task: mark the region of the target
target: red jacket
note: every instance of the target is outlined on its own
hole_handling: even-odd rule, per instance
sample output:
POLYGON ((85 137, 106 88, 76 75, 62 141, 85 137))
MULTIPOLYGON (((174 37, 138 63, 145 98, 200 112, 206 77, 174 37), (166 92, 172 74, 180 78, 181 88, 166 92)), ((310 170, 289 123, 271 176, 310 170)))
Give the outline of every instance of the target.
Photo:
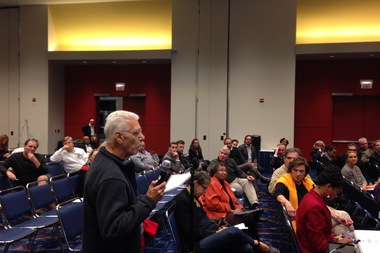
POLYGON ((228 212, 232 211, 229 203, 229 199, 228 195, 232 198, 232 201, 234 205, 235 209, 244 207, 237 203, 237 200, 231 188, 230 184, 226 181, 223 182, 229 195, 222 189, 224 188, 215 176, 210 179, 211 181, 206 191, 200 198, 207 215, 210 219, 217 219, 224 218, 228 212))

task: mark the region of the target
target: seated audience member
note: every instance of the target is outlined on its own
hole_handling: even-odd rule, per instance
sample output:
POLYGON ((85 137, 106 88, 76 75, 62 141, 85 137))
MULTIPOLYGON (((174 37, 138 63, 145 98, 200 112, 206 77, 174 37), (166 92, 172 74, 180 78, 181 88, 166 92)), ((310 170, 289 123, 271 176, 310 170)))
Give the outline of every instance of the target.
POLYGON ((245 162, 243 155, 241 153, 238 148, 233 146, 232 143, 232 139, 228 137, 224 139, 224 145, 228 147, 230 151, 229 158, 233 159, 238 165, 244 164, 245 162))
POLYGON ((244 139, 244 144, 241 144, 238 148, 244 159, 244 162, 247 163, 252 163, 254 168, 255 168, 262 172, 265 170, 259 166, 257 162, 256 152, 256 148, 252 145, 253 137, 250 135, 246 135, 244 139))
POLYGON ((338 234, 332 233, 331 213, 324 201, 326 199, 332 200, 338 196, 342 189, 344 182, 343 178, 339 170, 332 167, 326 167, 318 176, 318 185, 303 197, 297 210, 296 221, 297 230, 296 231, 296 235, 300 248, 303 253, 323 253, 328 252, 328 245, 331 240, 343 244, 352 242, 352 236, 345 237, 343 234, 338 234))
MULTIPOLYGON (((247 234, 253 238, 259 240, 259 237, 255 221, 259 219, 260 212, 244 214, 238 214, 238 212, 244 211, 243 206, 237 203, 237 200, 232 191, 230 186, 226 180, 228 171, 223 161, 210 170, 211 181, 207 190, 201 197, 200 199, 208 217, 213 220, 226 222, 230 225, 237 225, 243 222, 248 229, 247 234)), ((271 248, 266 252, 279 252, 279 250, 275 248, 271 248)))
POLYGON ((196 171, 194 174, 194 199, 191 199, 190 190, 190 184, 188 183, 187 188, 183 189, 181 193, 175 199, 174 213, 178 226, 180 234, 182 250, 180 251, 185 253, 190 252, 191 237, 193 239, 194 247, 192 252, 199 253, 206 253, 223 252, 227 253, 234 252, 250 253, 254 250, 257 252, 276 252, 264 243, 260 242, 258 236, 254 239, 235 227, 228 227, 216 225, 216 223, 210 221, 202 207, 201 203, 198 199, 206 190, 210 182, 210 176, 204 171, 196 171), (193 220, 193 227, 191 227, 189 221, 192 214, 193 220))
POLYGON ((52 162, 56 162, 56 163, 60 162, 66 172, 67 173, 71 173, 79 171, 83 165, 87 162, 88 155, 83 149, 75 147, 74 146, 72 137, 68 136, 66 136, 63 141, 63 147, 58 150, 50 157, 50 161, 52 162))
POLYGON ((274 153, 272 157, 271 156, 270 164, 273 169, 277 169, 278 168, 284 164, 284 156, 286 148, 285 145, 280 143, 280 144, 277 145, 274 151, 274 153))
POLYGON ((351 181, 359 188, 365 191, 367 188, 367 182, 360 169, 356 164, 358 161, 357 152, 355 151, 347 151, 346 156, 346 165, 342 168, 341 172, 343 176, 344 176, 346 180, 351 181))
POLYGON ((143 174, 150 171, 157 169, 159 166, 159 161, 156 157, 156 159, 152 156, 150 152, 148 152, 145 148, 145 142, 141 140, 141 144, 140 146, 137 154, 133 155, 130 157, 131 161, 135 164, 135 173, 139 174, 143 174))
POLYGON ((370 157, 370 162, 371 166, 368 172, 369 175, 368 175, 371 181, 376 181, 380 175, 380 140, 375 140, 374 143, 374 151, 372 155, 370 157))
MULTIPOLYGON (((232 142, 231 138, 226 138, 224 141, 224 145, 228 147, 230 151, 229 159, 230 158, 232 158, 237 163, 239 168, 247 174, 252 176, 256 179, 260 179, 263 183, 269 183, 270 179, 263 176, 259 171, 256 163, 245 162, 245 160, 243 156, 238 148, 232 146, 232 142)), ((255 179, 252 182, 256 191, 258 191, 258 185, 255 179)))
POLYGON ((188 152, 189 158, 191 162, 195 164, 199 164, 203 162, 205 160, 202 153, 202 149, 200 145, 199 140, 196 138, 194 138, 191 143, 188 152), (194 161, 195 159, 195 163, 194 161))
POLYGON ((95 121, 94 119, 90 119, 89 124, 82 127, 82 131, 84 136, 86 136, 90 137, 90 141, 93 146, 94 147, 98 146, 97 145, 98 140, 97 137, 95 125, 95 121))
POLYGON ((232 139, 232 147, 237 148, 239 144, 239 141, 236 139, 232 139))
POLYGON ((286 149, 284 155, 284 164, 275 170, 272 175, 271 180, 269 183, 268 188, 269 193, 272 195, 274 194, 275 188, 277 181, 280 177, 288 172, 288 169, 291 162, 296 158, 300 156, 302 156, 302 151, 297 148, 288 148, 290 149, 286 149))
POLYGON ((331 162, 336 165, 340 168, 343 168, 345 166, 346 162, 346 155, 347 151, 353 151, 357 152, 357 147, 355 143, 350 143, 348 144, 347 145, 347 150, 342 154, 336 156, 336 159, 335 159, 331 162))
MULTIPOLYGON (((275 187, 274 196, 276 200, 285 206, 287 213, 290 217, 295 218, 297 208, 301 200, 300 196, 303 196, 313 188, 314 183, 311 179, 306 177, 310 173, 310 168, 305 158, 301 157, 296 157, 290 164, 287 173, 283 174, 277 181, 275 187)), ((295 220, 293 220, 293 225, 295 229, 295 220)))
MULTIPOLYGON (((308 177, 305 176, 310 173, 310 168, 305 158, 301 157, 297 157, 291 162, 289 166, 288 172, 278 179, 275 190, 274 196, 276 200, 285 206, 287 214, 294 219, 295 218, 297 209, 302 199, 314 186, 314 182, 308 177)), ((328 207, 331 213, 331 217, 333 217, 332 224, 333 224, 332 231, 336 234, 341 234, 355 230, 352 225, 353 223, 347 212, 328 207)), ((327 166, 338 171, 340 169, 334 165, 327 166)), ((292 223, 295 230, 296 230, 296 226, 295 219, 292 223)))
POLYGON ((370 161, 370 158, 372 154, 373 153, 371 149, 369 148, 367 139, 364 137, 362 137, 358 140, 359 144, 359 157, 363 164, 367 165, 370 161))
POLYGON ((285 147, 286 149, 289 143, 289 141, 285 138, 281 138, 279 142, 281 144, 285 145, 285 147))
POLYGON ((23 152, 19 152, 12 155, 1 164, 0 165, 0 172, 6 175, 12 181, 16 181, 20 185, 26 186, 26 184, 36 181, 40 181, 39 185, 48 182, 48 168, 46 158, 42 155, 38 153, 35 153, 38 147, 39 142, 35 139, 27 139, 24 144, 23 152))
POLYGON ((164 156, 162 159, 163 160, 167 160, 171 162, 171 169, 172 173, 182 173, 185 171, 185 167, 182 164, 180 160, 179 155, 177 151, 178 146, 176 142, 171 142, 169 146, 168 151, 164 156))
POLYGON ((311 156, 314 161, 314 159, 320 161, 324 154, 325 143, 323 141, 319 140, 313 144, 313 149, 310 153, 311 156))
POLYGON ((84 184, 85 180, 85 176, 91 164, 98 152, 98 149, 94 149, 89 155, 87 163, 81 167, 80 171, 78 173, 78 180, 76 188, 76 193, 78 197, 83 197, 84 184))
MULTIPOLYGON (((193 167, 193 163, 191 160, 191 162, 185 157, 184 152, 185 143, 184 140, 178 140, 177 143, 177 150, 179 158, 181 163, 185 169, 185 171, 191 167, 193 167)), ((195 164, 199 166, 199 163, 195 164)))
POLYGON ((380 176, 376 183, 376 185, 374 189, 374 196, 376 201, 380 204, 380 176))
POLYGON ((333 162, 336 157, 336 150, 335 146, 330 145, 332 146, 326 146, 324 150, 324 154, 321 158, 320 161, 323 165, 327 166, 333 163, 333 162))
POLYGON ((251 182, 254 180, 254 177, 248 175, 241 170, 233 159, 229 158, 229 148, 225 145, 219 152, 218 158, 211 161, 211 162, 207 169, 209 171, 218 166, 220 162, 224 162, 228 171, 226 180, 235 190, 235 194, 239 195, 245 193, 246 197, 247 198, 252 209, 258 208, 258 198, 255 190, 251 182))
POLYGON ((91 144, 91 141, 89 136, 83 136, 82 141, 83 139, 83 142, 81 146, 82 149, 88 154, 90 154, 94 148, 91 144))
POLYGON ((10 156, 9 145, 9 137, 7 135, 3 134, 1 135, 0 136, 0 161, 4 161, 6 159, 10 156))

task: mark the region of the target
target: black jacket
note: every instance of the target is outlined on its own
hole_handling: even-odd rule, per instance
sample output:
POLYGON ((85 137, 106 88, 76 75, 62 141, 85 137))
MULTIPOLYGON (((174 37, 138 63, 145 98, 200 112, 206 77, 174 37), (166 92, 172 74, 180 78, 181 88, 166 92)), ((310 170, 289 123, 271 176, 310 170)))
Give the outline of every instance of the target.
POLYGON ((98 253, 126 252, 137 253, 141 252, 141 236, 140 225, 149 215, 155 206, 154 200, 144 195, 137 197, 137 193, 134 166, 132 162, 124 165, 123 160, 108 152, 105 148, 101 148, 87 173, 86 178, 84 193, 83 246, 83 253, 98 253))

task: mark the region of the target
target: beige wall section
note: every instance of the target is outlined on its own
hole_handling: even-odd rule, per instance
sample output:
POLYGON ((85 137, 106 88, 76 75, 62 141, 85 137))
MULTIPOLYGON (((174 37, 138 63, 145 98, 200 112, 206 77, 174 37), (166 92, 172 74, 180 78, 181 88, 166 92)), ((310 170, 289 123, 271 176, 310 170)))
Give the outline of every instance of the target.
POLYGON ((47 133, 48 137, 48 154, 52 154, 57 146, 57 141, 63 139, 64 135, 64 117, 65 95, 64 70, 64 66, 62 63, 49 61, 49 89, 48 98, 49 102, 48 113, 48 129, 47 133))
POLYGON ((261 149, 267 150, 273 149, 281 137, 285 137, 290 140, 290 146, 293 146, 294 130, 295 70, 296 7, 296 0, 286 1, 269 0, 265 1, 255 0, 240 0, 232 2, 231 13, 231 25, 232 29, 231 34, 230 80, 229 93, 230 101, 229 105, 230 111, 229 123, 231 136, 238 138, 241 142, 246 134, 257 134, 262 136, 261 149), (264 103, 259 103, 259 98, 264 98, 264 103))
POLYGON ((294 111, 295 61, 296 11, 296 0, 280 3, 274 0, 264 1, 241 0, 231 1, 230 46, 228 52, 228 0, 212 0, 200 1, 199 34, 197 27, 197 2, 188 0, 173 0, 173 49, 178 50, 173 56, 172 66, 171 135, 172 140, 184 139, 188 142, 193 138, 192 134, 199 138, 205 157, 211 159, 215 158, 222 143, 220 139, 225 134, 242 141, 245 134, 257 134, 262 136, 262 149, 272 149, 281 137, 287 137, 293 144, 294 111), (264 104, 259 104, 259 98, 264 98, 264 104), (198 45, 200 50, 198 59, 196 54, 198 45), (208 136, 206 141, 202 139, 204 135, 208 136))
POLYGON ((1 9, 0 12, 0 91, 0 115, 2 115, 2 119, 0 122, 0 134, 7 134, 10 138, 8 147, 13 148, 17 147, 19 132, 19 56, 19 15, 18 8, 11 8, 9 9, 1 9))
POLYGON ((48 13, 47 6, 26 6, 20 8, 20 127, 22 131, 20 141, 22 144, 28 136, 40 140, 39 153, 48 153, 48 141, 49 99, 48 95, 49 91, 48 74, 47 47, 47 31, 48 13), (31 100, 35 98, 35 103, 31 100))
POLYGON ((195 134, 195 123, 196 118, 195 107, 197 79, 197 58, 196 54, 197 46, 197 1, 187 0, 173 0, 172 45, 172 72, 171 95, 171 116, 170 141, 176 141, 180 139, 185 140, 186 144, 185 148, 187 149, 190 142, 195 134))

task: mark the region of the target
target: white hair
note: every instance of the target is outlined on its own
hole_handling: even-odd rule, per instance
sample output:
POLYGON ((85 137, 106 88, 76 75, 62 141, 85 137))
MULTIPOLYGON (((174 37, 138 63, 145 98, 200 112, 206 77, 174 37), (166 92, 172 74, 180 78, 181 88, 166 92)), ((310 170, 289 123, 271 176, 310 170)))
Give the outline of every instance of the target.
POLYGON ((132 112, 121 110, 117 110, 119 111, 115 111, 108 115, 104 129, 104 133, 106 138, 106 142, 109 144, 113 143, 114 138, 114 133, 118 131, 123 131, 125 132, 129 130, 130 126, 126 124, 126 120, 139 120, 139 116, 136 114, 132 112))

